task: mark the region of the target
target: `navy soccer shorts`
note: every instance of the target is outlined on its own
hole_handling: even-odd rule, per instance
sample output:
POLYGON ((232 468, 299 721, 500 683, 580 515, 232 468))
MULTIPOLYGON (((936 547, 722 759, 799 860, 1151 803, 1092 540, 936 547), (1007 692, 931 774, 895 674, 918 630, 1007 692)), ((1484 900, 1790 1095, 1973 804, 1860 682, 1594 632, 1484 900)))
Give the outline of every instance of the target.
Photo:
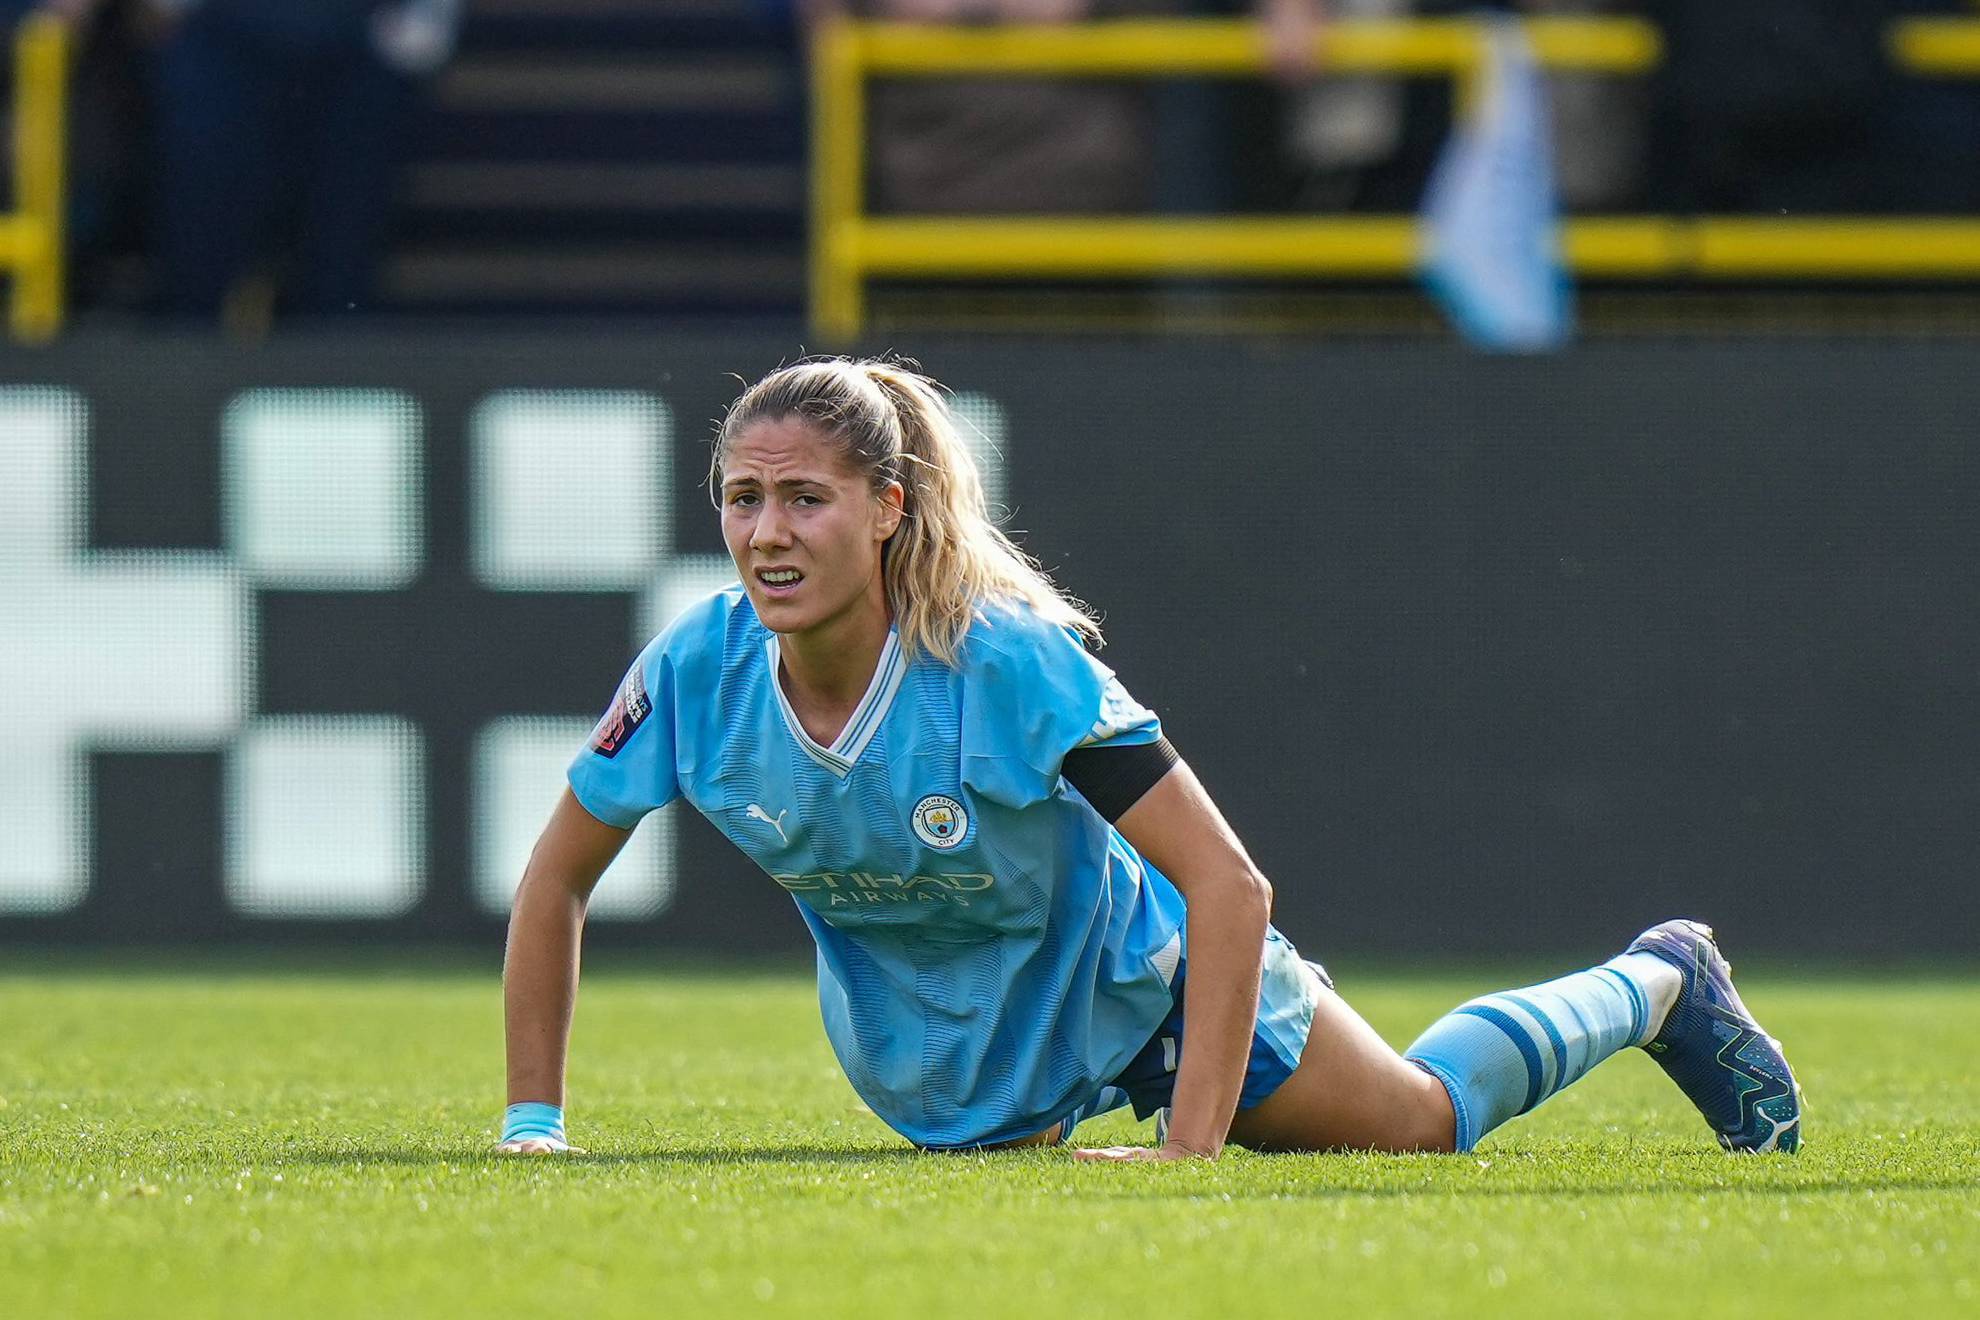
MULTIPOLYGON (((1261 970, 1260 1001, 1239 1108, 1251 1108, 1264 1101, 1293 1073, 1303 1051, 1320 989, 1333 985, 1321 965, 1303 960, 1294 946, 1276 929, 1268 926, 1261 970)), ((1181 959, 1170 986, 1174 1006, 1152 1036, 1112 1084, 1124 1090, 1139 1120, 1171 1104, 1182 1044, 1187 957, 1181 959)))

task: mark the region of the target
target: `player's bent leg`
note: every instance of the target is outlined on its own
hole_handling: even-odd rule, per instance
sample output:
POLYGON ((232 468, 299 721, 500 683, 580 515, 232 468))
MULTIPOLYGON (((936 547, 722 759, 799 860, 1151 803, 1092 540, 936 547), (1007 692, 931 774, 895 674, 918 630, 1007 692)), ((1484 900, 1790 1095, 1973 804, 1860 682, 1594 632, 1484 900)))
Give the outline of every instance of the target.
POLYGON ((1679 993, 1681 978, 1669 962, 1634 948, 1602 965, 1537 985, 1485 995, 1464 1004, 1431 1025, 1405 1053, 1410 1062, 1436 1077, 1447 1090, 1456 1116, 1457 1150, 1468 1150, 1493 1129, 1543 1102, 1627 1045, 1645 1045, 1659 1031, 1679 993))
POLYGON ((1229 1133, 1231 1142, 1262 1151, 1372 1150, 1393 1152, 1454 1150, 1456 1135, 1454 1112, 1448 1091, 1435 1077, 1400 1057, 1332 988, 1322 987, 1316 1001, 1310 1030, 1295 1071, 1271 1094, 1253 1108, 1238 1110, 1229 1133))

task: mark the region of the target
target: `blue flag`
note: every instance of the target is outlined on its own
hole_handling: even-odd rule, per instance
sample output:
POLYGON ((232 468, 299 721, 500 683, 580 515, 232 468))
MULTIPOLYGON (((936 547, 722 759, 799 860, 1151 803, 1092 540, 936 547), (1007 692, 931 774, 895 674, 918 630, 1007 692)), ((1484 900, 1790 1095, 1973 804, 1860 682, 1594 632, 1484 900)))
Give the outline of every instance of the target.
POLYGON ((1487 22, 1480 94, 1443 149, 1425 194, 1421 219, 1424 279, 1466 339, 1478 348, 1530 353, 1561 347, 1572 333, 1572 291, 1560 257, 1558 213, 1545 87, 1519 21, 1503 17, 1487 22))

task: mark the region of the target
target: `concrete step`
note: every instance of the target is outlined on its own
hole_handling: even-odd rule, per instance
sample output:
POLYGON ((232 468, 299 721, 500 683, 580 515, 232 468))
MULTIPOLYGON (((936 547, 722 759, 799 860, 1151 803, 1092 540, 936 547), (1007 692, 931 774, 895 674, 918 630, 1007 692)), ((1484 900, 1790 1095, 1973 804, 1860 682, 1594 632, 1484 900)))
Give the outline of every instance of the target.
POLYGON ((650 19, 692 17, 724 17, 753 19, 764 12, 763 0, 468 0, 469 19, 504 17, 621 17, 650 19))
POLYGON ((794 312, 802 303, 805 270, 801 252, 794 247, 767 252, 720 244, 650 243, 555 249, 507 245, 458 246, 442 249, 401 249, 388 260, 381 274, 380 295, 394 310, 521 309, 677 310, 686 305, 739 310, 794 312))
POLYGON ((796 46, 795 29, 787 16, 751 0, 472 0, 461 32, 462 52, 501 51, 542 54, 568 50, 685 50, 729 47, 796 46))
POLYGON ((405 202, 419 212, 482 211, 558 215, 587 211, 657 215, 706 211, 802 212, 806 182, 803 167, 795 163, 691 163, 687 164, 495 160, 487 161, 424 161, 410 167, 405 202))
POLYGON ((798 316, 804 297, 805 156, 802 73, 791 23, 762 0, 470 0, 461 51, 437 84, 413 146, 392 253, 379 273, 382 310, 418 315, 505 313, 798 316))
POLYGON ((432 115, 421 125, 414 159, 497 160, 563 160, 592 163, 692 163, 701 164, 795 162, 804 158, 802 127, 796 112, 696 108, 677 111, 614 112, 574 110, 468 111, 432 115))
POLYGON ((550 56, 499 54, 464 55, 439 79, 432 101, 442 113, 548 112, 643 113, 694 111, 773 112, 796 103, 796 67, 772 55, 739 53, 696 58, 640 52, 628 55, 598 54, 550 56))

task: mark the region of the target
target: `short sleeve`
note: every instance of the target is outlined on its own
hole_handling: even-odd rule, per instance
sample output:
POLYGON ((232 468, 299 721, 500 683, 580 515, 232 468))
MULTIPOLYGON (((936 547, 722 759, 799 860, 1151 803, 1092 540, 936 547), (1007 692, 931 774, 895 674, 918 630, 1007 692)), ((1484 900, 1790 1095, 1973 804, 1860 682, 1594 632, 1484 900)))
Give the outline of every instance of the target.
POLYGON ((1163 734, 1157 716, 1133 698, 1113 673, 1107 670, 1100 698, 1099 715, 1075 747, 1083 747, 1140 745, 1157 741, 1163 734))
POLYGON ((604 714, 568 769, 569 787, 584 809, 604 824, 631 830, 643 816, 679 797, 675 748, 674 668, 665 647, 665 635, 649 645, 628 671, 604 714))
POLYGON ((966 649, 962 725, 963 780, 969 788, 1007 806, 1019 807, 1048 798, 1057 786, 1066 754, 1078 747, 1153 743, 1163 736, 1158 717, 1132 697, 1111 670, 1090 654, 1072 631, 1027 615, 1001 612, 978 624, 966 649))

